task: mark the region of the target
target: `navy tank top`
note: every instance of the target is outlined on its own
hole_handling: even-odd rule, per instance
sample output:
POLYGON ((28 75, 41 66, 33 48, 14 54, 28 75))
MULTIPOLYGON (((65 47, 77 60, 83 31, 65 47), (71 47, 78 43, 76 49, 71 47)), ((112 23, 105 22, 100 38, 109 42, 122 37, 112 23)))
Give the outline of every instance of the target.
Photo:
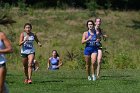
MULTIPOLYGON (((94 31, 94 34, 93 34, 91 39, 86 43, 86 47, 91 47, 95 46, 95 42, 97 38, 96 31, 94 31)), ((92 35, 90 33, 88 30, 88 37, 87 38, 92 35)))

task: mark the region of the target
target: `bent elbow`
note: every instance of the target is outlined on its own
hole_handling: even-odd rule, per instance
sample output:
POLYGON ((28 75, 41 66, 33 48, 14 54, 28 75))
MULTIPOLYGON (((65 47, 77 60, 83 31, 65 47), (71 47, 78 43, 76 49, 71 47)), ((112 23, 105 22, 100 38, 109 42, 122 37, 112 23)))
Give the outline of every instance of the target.
POLYGON ((21 46, 23 44, 20 43, 17 45, 21 46))
POLYGON ((83 40, 82 39, 81 43, 84 44, 83 40))
POLYGON ((9 50, 10 53, 13 53, 13 49, 11 47, 9 50))
POLYGON ((13 51, 13 50, 12 46, 8 47, 7 48, 7 53, 12 53, 13 51))
POLYGON ((62 66, 63 64, 64 63, 60 63, 59 66, 62 66))
POLYGON ((82 41, 81 43, 83 44, 86 43, 82 41))

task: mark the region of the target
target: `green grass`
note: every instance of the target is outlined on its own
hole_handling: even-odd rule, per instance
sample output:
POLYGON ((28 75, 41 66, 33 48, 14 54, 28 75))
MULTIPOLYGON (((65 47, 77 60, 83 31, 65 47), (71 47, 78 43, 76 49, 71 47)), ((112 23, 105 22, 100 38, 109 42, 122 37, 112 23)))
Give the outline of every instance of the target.
POLYGON ((5 10, 2 12, 0 18, 5 13, 17 22, 8 28, 0 25, 0 31, 4 31, 10 39, 12 41, 12 45, 14 49, 14 53, 7 56, 8 61, 7 66, 8 67, 7 80, 10 89, 10 93, 39 93, 37 92, 44 93, 139 93, 140 81, 140 73, 138 69, 140 69, 140 49, 139 51, 140 43, 140 11, 114 11, 108 10, 108 14, 106 15, 103 10, 97 10, 97 16, 102 18, 102 27, 108 36, 109 37, 106 42, 102 42, 104 47, 107 49, 108 53, 102 55, 107 56, 102 59, 105 61, 101 68, 103 68, 102 73, 102 78, 94 82, 92 81, 88 81, 86 75, 84 68, 85 64, 83 56, 84 45, 81 44, 81 40, 83 32, 87 30, 86 26, 86 21, 89 19, 95 20, 95 16, 90 16, 90 11, 79 9, 69 9, 63 10, 55 9, 49 9, 45 10, 41 9, 40 10, 28 9, 31 11, 21 11, 17 8, 10 8, 10 10, 5 10), (29 85, 23 84, 24 75, 22 70, 22 66, 20 54, 20 48, 18 45, 20 33, 23 31, 23 25, 27 22, 32 23, 33 27, 33 32, 36 32, 43 46, 39 49, 36 43, 35 45, 36 51, 36 58, 40 64, 40 71, 33 73, 33 84, 29 85), (58 71, 48 71, 50 72, 45 71, 46 66, 46 62, 50 56, 53 49, 57 49, 64 64, 62 68, 58 71), (113 70, 117 68, 125 69, 123 70, 113 70), (69 56, 69 52, 72 56, 72 60, 69 56), (134 70, 129 70, 131 68, 134 70))
MULTIPOLYGON (((12 44, 14 48, 14 54, 7 58, 13 62, 17 62, 17 64, 19 64, 17 61, 21 60, 19 55, 20 47, 16 45, 18 45, 20 33, 23 31, 23 25, 27 22, 28 22, 32 23, 33 27, 32 31, 36 33, 43 46, 41 47, 43 48, 38 48, 37 44, 35 44, 36 52, 36 59, 41 61, 43 63, 41 64, 46 64, 46 61, 51 54, 52 49, 57 49, 64 63, 71 61, 68 55, 67 49, 69 51, 71 55, 74 54, 72 62, 77 62, 77 64, 82 64, 83 62, 83 54, 84 46, 85 45, 81 44, 81 40, 83 32, 87 30, 86 25, 86 21, 89 19, 95 20, 95 16, 90 16, 90 11, 79 9, 68 9, 64 10, 56 9, 46 9, 48 10, 42 9, 27 9, 30 11, 23 11, 22 10, 23 14, 19 15, 19 11, 21 11, 17 8, 10 8, 10 13, 8 9, 4 11, 0 14, 3 15, 5 11, 11 18, 17 22, 17 23, 13 24, 10 28, 7 28, 3 26, 0 26, 0 31, 4 30, 11 39, 9 39, 13 42, 12 44), (13 34, 8 34, 10 30, 13 34)), ((140 59, 139 54, 140 56, 140 51, 138 50, 140 46, 140 30, 139 32, 140 24, 140 11, 114 11, 108 10, 107 14, 107 16, 103 10, 97 10, 97 16, 101 18, 102 18, 102 27, 108 36, 108 40, 105 42, 101 42, 103 43, 103 47, 105 47, 109 53, 107 54, 103 54, 106 56, 104 68, 126 68, 139 69, 140 67, 139 63, 140 59), (125 55, 126 56, 121 56, 121 55, 125 55)), ((70 66, 76 66, 71 62, 70 66)))
POLYGON ((38 71, 33 73, 33 83, 31 84, 24 84, 23 81, 24 76, 23 75, 22 71, 17 72, 8 70, 7 81, 9 86, 10 92, 11 93, 53 93, 137 93, 139 92, 140 82, 140 72, 137 70, 112 70, 114 69, 106 70, 102 69, 102 74, 100 79, 96 81, 88 81, 84 70, 67 70, 61 69, 58 71, 47 71, 44 69, 39 69, 38 71))

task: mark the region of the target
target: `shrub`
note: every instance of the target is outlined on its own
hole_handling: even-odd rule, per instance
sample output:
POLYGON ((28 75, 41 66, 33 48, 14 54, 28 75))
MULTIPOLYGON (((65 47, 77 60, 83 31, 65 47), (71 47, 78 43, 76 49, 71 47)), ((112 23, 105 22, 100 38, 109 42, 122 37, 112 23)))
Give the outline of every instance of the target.
POLYGON ((87 8, 91 13, 89 14, 92 16, 96 16, 96 11, 99 6, 98 5, 95 0, 91 1, 90 2, 86 4, 87 8))
POLYGON ((134 69, 136 67, 135 64, 132 63, 132 61, 131 57, 127 54, 123 52, 120 52, 116 57, 115 59, 114 57, 114 62, 116 66, 116 68, 122 68, 120 69, 130 68, 134 69))

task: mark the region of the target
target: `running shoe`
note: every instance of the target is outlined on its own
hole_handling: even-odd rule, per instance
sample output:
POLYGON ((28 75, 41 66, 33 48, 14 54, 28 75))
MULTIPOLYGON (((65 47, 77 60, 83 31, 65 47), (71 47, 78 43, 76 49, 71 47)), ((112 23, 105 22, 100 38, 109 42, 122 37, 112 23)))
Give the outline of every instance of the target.
POLYGON ((97 80, 96 79, 96 76, 94 74, 92 77, 93 81, 97 80))
POLYGON ((91 77, 89 75, 88 78, 89 82, 91 79, 91 77))
POLYGON ((30 78, 28 81, 28 84, 31 84, 32 82, 32 80, 30 78))

